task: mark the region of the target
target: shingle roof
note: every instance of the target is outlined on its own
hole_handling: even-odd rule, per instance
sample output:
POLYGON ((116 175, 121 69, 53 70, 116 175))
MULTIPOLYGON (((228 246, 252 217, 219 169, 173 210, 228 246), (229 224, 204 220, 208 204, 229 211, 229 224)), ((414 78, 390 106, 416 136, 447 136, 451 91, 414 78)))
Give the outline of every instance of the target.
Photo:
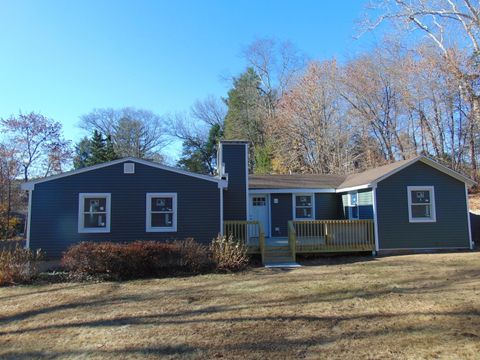
POLYGON ((340 184, 339 188, 346 188, 369 184, 389 173, 398 169, 410 163, 415 162, 421 158, 420 156, 410 159, 397 161, 393 163, 371 169, 365 171, 360 173, 348 175, 345 180, 340 184))
POLYGON ((474 185, 474 182, 462 175, 434 161, 423 156, 419 156, 405 160, 401 160, 393 163, 368 170, 360 173, 348 175, 303 174, 283 175, 249 175, 249 188, 254 189, 344 189, 371 184, 403 168, 420 160, 421 161, 470 185, 474 185))
POLYGON ((325 175, 303 174, 294 174, 290 175, 249 175, 249 189, 298 189, 337 188, 347 177, 343 175, 325 175))

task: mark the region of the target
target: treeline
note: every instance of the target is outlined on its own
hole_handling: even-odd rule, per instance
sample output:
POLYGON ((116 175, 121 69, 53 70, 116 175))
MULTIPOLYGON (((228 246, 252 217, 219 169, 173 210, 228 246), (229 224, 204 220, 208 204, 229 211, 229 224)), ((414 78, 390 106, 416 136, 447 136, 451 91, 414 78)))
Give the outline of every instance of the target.
POLYGON ((173 117, 169 128, 172 134, 183 140, 184 153, 180 164, 194 170, 213 173, 215 154, 210 145, 213 137, 231 139, 248 139, 251 144, 251 172, 260 173, 350 173, 421 154, 432 157, 456 170, 478 179, 477 167, 480 114, 480 49, 478 35, 480 31, 480 6, 478 1, 412 1, 407 3, 395 0, 373 1, 374 10, 368 9, 361 27, 362 31, 374 31, 380 24, 389 23, 391 30, 383 42, 375 48, 345 61, 309 59, 291 44, 268 39, 255 41, 243 51, 247 70, 232 79, 232 86, 225 99, 209 99, 194 105, 190 114, 173 117), (213 123, 218 129, 210 133, 213 123))

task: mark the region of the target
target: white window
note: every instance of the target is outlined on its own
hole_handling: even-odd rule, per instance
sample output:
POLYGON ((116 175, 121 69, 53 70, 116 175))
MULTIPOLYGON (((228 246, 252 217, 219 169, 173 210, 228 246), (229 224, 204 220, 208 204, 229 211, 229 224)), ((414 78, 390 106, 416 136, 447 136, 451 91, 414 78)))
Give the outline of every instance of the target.
POLYGON ((266 197, 264 196, 256 196, 252 198, 252 204, 254 207, 257 206, 266 206, 266 197))
POLYGON ((111 197, 111 193, 79 193, 79 205, 78 228, 78 233, 106 233, 110 232, 110 219, 111 197))
POLYGON ((177 193, 147 193, 146 200, 146 232, 177 232, 177 193))
POLYGON ((358 220, 359 218, 358 196, 358 192, 350 192, 348 195, 348 210, 349 214, 348 215, 349 219, 351 219, 358 220))
POLYGON ((293 194, 294 210, 294 220, 314 220, 314 198, 313 194, 293 194))
POLYGON ((411 222, 436 222, 435 200, 434 187, 432 186, 408 186, 407 189, 408 200, 409 220, 411 222))

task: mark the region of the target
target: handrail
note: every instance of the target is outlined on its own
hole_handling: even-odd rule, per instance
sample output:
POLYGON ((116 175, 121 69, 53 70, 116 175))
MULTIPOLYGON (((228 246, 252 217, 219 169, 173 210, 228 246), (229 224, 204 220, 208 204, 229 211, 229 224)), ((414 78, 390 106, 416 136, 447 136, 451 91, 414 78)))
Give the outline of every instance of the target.
POLYGON ((347 251, 374 251, 374 227, 373 220, 307 220, 303 221, 292 221, 289 225, 289 242, 292 237, 290 233, 295 233, 295 238, 296 252, 324 252, 347 251), (292 225, 293 230, 290 229, 292 225))
POLYGON ((294 260, 296 259, 296 242, 297 242, 295 226, 294 227, 293 221, 288 221, 288 242, 291 253, 294 260))
POLYGON ((262 225, 259 221, 231 220, 225 220, 223 226, 223 232, 225 236, 231 236, 235 239, 245 244, 248 248, 248 253, 258 253, 260 252, 263 257, 265 250, 265 236, 262 225))

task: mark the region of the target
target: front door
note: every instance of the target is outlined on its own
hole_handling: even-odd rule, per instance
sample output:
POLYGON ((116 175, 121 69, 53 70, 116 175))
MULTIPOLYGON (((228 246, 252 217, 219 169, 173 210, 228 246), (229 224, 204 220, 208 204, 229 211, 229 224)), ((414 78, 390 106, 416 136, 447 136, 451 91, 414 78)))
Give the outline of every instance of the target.
POLYGON ((259 221, 262 224, 265 235, 269 237, 269 211, 268 194, 251 194, 249 204, 249 220, 259 221))

